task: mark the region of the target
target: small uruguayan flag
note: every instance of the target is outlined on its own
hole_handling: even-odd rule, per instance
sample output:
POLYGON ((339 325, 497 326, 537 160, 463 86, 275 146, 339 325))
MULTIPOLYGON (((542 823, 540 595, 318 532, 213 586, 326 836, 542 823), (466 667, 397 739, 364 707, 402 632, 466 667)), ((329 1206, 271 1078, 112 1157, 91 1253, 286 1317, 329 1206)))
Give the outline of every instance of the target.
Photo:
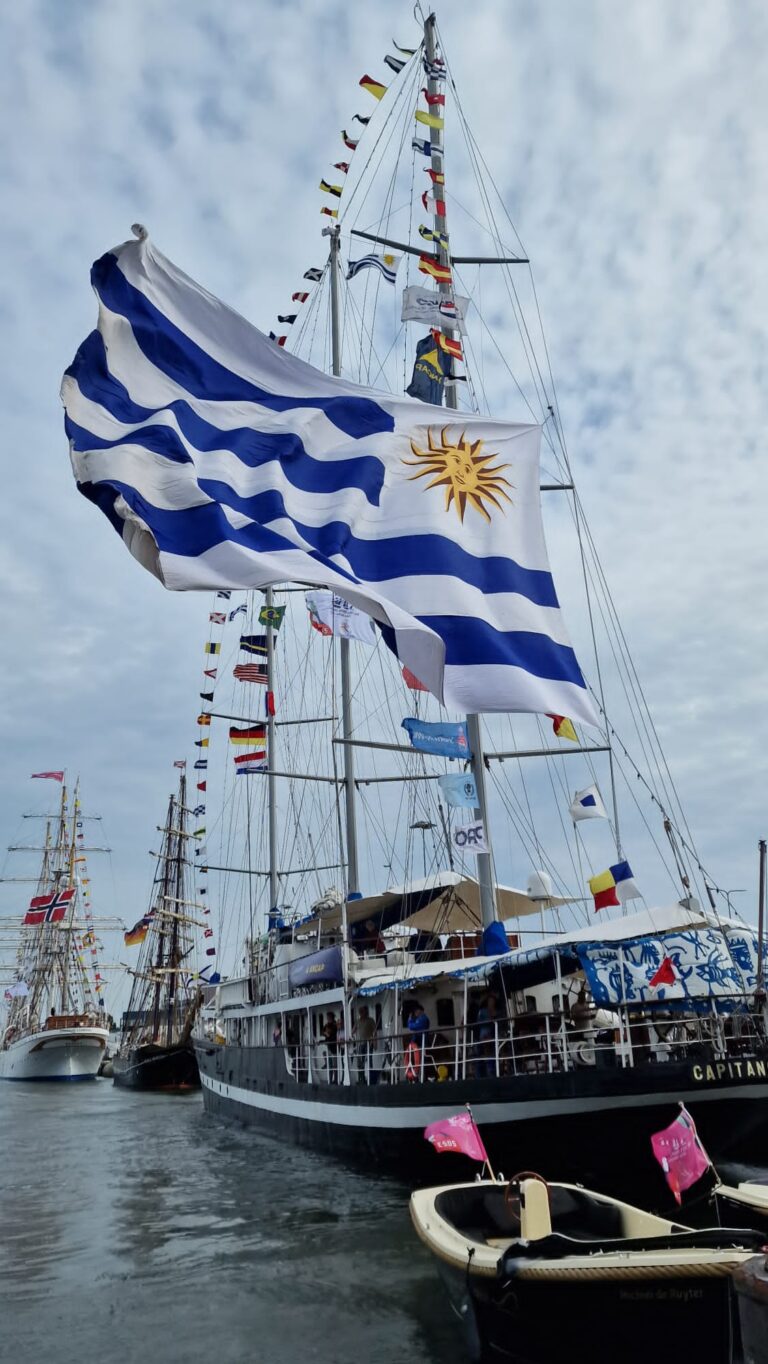
POLYGON ((607 818, 607 812, 597 785, 593 785, 581 791, 577 792, 569 808, 572 819, 576 822, 587 819, 602 818, 607 818))
POLYGON ((370 269, 378 270, 389 283, 395 285, 397 272, 402 256, 389 253, 385 253, 381 255, 372 252, 356 261, 349 261, 346 279, 350 280, 363 270, 370 269))
POLYGON ((463 710, 550 712, 594 725, 598 722, 559 607, 543 536, 539 489, 540 427, 442 411, 408 398, 378 393, 321 372, 273 345, 251 325, 183 274, 137 229, 138 239, 111 250, 93 266, 92 280, 99 302, 98 328, 81 345, 62 385, 73 470, 81 492, 102 510, 138 561, 172 590, 256 589, 290 580, 331 589, 376 619, 392 652, 447 706, 463 710))

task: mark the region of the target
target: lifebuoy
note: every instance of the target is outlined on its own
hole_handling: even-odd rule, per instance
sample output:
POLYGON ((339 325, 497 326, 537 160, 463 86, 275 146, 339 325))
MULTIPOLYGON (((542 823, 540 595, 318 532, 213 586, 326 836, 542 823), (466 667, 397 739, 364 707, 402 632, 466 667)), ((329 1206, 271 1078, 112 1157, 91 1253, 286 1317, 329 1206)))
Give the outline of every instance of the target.
POLYGON ((419 1046, 413 1041, 408 1044, 404 1054, 405 1074, 406 1081, 415 1081, 418 1077, 420 1071, 421 1059, 421 1052, 419 1046))

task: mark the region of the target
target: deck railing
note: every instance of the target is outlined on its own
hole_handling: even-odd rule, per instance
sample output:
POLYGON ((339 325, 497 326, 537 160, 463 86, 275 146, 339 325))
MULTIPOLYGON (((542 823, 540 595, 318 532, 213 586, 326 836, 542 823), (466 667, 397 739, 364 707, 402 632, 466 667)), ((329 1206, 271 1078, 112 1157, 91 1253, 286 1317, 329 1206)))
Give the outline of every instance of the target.
POLYGON ((333 1084, 421 1083, 555 1073, 589 1068, 658 1065, 680 1060, 715 1065, 761 1057, 756 1063, 764 1067, 768 1039, 764 1012, 693 1016, 660 1020, 631 1018, 622 1012, 616 1015, 616 1028, 576 1027, 559 1015, 518 1016, 514 1019, 431 1029, 424 1034, 400 1033, 368 1042, 340 1041, 283 1046, 289 1072, 296 1081, 333 1084))

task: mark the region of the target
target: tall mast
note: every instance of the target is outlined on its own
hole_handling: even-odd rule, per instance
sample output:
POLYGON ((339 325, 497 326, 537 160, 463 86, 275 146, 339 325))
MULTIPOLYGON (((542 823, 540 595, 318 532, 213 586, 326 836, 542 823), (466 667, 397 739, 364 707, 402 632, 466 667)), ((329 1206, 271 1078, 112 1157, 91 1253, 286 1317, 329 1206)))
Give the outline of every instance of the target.
POLYGON ((176 836, 175 879, 175 905, 172 922, 170 950, 167 959, 170 970, 168 975, 166 1046, 171 1046, 173 1041, 173 1028, 179 969, 179 920, 178 915, 183 902, 186 817, 186 775, 181 771, 178 798, 178 819, 176 836))
MULTIPOLYGON (((480 720, 478 713, 469 713, 466 717, 469 744, 472 754, 472 765, 478 800, 474 818, 483 822, 489 852, 477 855, 477 869, 483 927, 497 920, 485 775, 485 768, 480 720)), ((430 128, 431 166, 435 173, 444 172, 444 144, 441 130, 430 128)), ((425 56, 431 67, 436 57, 435 14, 429 14, 424 23, 425 56)), ((447 385, 445 395, 446 406, 453 411, 458 407, 457 391, 455 385, 447 385)), ((436 212, 433 216, 435 230, 444 234, 448 233, 445 215, 436 212)), ((438 250, 440 263, 450 267, 450 251, 440 243, 438 250)), ((430 95, 441 93, 438 81, 429 74, 428 89, 430 95)), ((438 185, 433 196, 437 205, 444 204, 444 188, 438 185)), ((454 291, 451 284, 439 282, 438 287, 440 294, 450 294, 454 291)), ((453 337, 458 335, 457 330, 445 327, 446 334, 453 337)))
MULTIPOLYGON (((339 640, 340 650, 342 705, 342 733, 344 741, 344 771, 347 861, 347 875, 346 898, 359 894, 359 878, 354 748, 350 742, 353 733, 352 718, 350 641, 344 637, 339 640)), ((329 229, 330 243, 331 324, 333 374, 338 377, 341 373, 340 311, 339 302, 339 267, 340 233, 339 226, 329 229)))
MULTIPOLYGON (((270 900, 269 908, 271 912, 278 908, 279 887, 277 863, 277 791, 275 771, 277 766, 275 748, 276 724, 268 706, 267 725, 267 744, 266 749, 268 781, 269 896, 270 900)), ((274 695, 274 630, 269 618, 266 626, 267 638, 267 695, 274 695)), ((266 591, 266 605, 269 609, 273 604, 273 591, 270 586, 266 591)))
POLYGON ((151 1040, 159 1042, 160 1022, 160 1004, 162 985, 162 976, 161 969, 164 964, 164 937, 163 914, 170 892, 170 865, 171 855, 170 830, 174 827, 175 805, 175 797, 171 794, 166 820, 166 827, 162 849, 162 859, 163 863, 160 904, 163 908, 156 917, 157 929, 157 949, 155 963, 157 979, 155 983, 151 1040))
MULTIPOLYGON (((72 947, 72 936, 76 897, 73 895, 68 911, 66 928, 62 925, 61 939, 64 942, 62 968, 61 1012, 65 1014, 69 1012, 69 976, 70 954, 72 947)), ((79 784, 76 783, 74 794, 70 836, 66 857, 66 877, 62 874, 58 889, 66 882, 67 887, 71 888, 75 886, 74 867, 76 844, 76 822, 79 803, 79 784)), ((62 840, 66 837, 67 829, 66 814, 62 804, 61 834, 62 840)))

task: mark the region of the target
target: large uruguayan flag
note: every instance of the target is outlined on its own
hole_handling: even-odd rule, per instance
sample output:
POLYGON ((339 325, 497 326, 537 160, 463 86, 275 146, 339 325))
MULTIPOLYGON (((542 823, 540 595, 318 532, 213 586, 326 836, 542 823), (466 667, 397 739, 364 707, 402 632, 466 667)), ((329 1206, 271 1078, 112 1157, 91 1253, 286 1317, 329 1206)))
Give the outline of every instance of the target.
POLYGON ((322 373, 279 348, 178 270, 137 228, 138 238, 107 253, 93 266, 92 281, 99 300, 98 328, 82 344, 62 383, 73 469, 81 491, 102 509, 135 557, 170 589, 255 588, 289 580, 331 588, 374 617, 399 659, 446 705, 467 710, 548 712, 597 723, 561 615, 544 545, 539 499, 539 427, 450 414, 409 399, 383 395, 322 373))

